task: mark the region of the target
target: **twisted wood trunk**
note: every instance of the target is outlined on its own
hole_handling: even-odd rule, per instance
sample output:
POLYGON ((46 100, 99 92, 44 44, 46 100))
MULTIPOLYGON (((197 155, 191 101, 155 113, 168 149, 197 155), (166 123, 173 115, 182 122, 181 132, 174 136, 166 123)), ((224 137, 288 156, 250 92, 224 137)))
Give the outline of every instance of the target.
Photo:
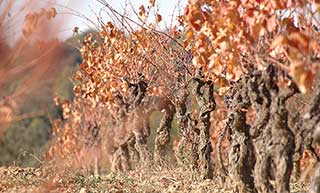
POLYGON ((196 76, 193 80, 196 86, 193 90, 193 93, 196 98, 197 102, 200 107, 199 114, 199 130, 198 155, 199 160, 198 165, 201 179, 211 179, 213 176, 213 172, 212 168, 211 157, 212 147, 210 139, 210 116, 211 112, 215 110, 216 104, 214 98, 214 86, 212 81, 207 81, 202 74, 202 70, 199 70, 196 75, 196 76))
POLYGON ((166 152, 170 151, 169 150, 168 145, 170 141, 170 135, 171 125, 174 117, 175 111, 174 107, 172 104, 168 103, 164 110, 164 114, 161 120, 161 122, 158 128, 157 129, 157 134, 155 139, 155 143, 154 160, 160 164, 163 160, 165 156, 166 152))
POLYGON ((270 65, 267 70, 255 77, 249 84, 250 90, 250 100, 257 112, 256 119, 251 129, 253 138, 256 156, 256 163, 254 169, 255 186, 258 192, 290 192, 290 179, 293 167, 293 156, 295 148, 295 142, 294 135, 288 124, 288 111, 286 107, 286 101, 296 93, 298 92, 296 85, 292 84, 289 89, 280 91, 274 78, 274 68, 270 65), (275 184, 270 183, 275 180, 275 184))
POLYGON ((316 158, 318 162, 318 165, 315 173, 312 179, 312 182, 310 186, 310 193, 313 193, 320 192, 320 170, 319 157, 314 150, 312 146, 313 142, 319 145, 320 145, 320 85, 319 82, 316 86, 310 105, 310 107, 307 113, 304 117, 303 124, 305 131, 306 129, 306 133, 308 140, 308 147, 314 151, 314 153, 313 153, 316 158))
POLYGON ((243 76, 233 87, 230 98, 233 99, 231 103, 227 105, 229 112, 227 119, 226 125, 227 129, 230 133, 230 137, 229 139, 231 144, 229 154, 229 166, 228 171, 230 179, 234 182, 235 187, 238 192, 255 192, 254 181, 252 173, 254 165, 254 156, 253 147, 249 132, 250 126, 246 122, 246 112, 250 104, 250 102, 247 94, 248 92, 246 85, 248 80, 248 77, 243 76))
POLYGON ((118 146, 113 155, 112 164, 112 169, 121 171, 131 169, 130 158, 130 153, 132 156, 132 158, 137 159, 137 163, 150 163, 151 155, 147 147, 146 140, 149 135, 150 131, 149 122, 149 118, 150 112, 144 109, 145 107, 143 101, 146 95, 148 85, 145 81, 143 75, 140 75, 138 83, 131 83, 125 79, 128 85, 131 90, 131 94, 129 99, 127 102, 119 93, 115 97, 117 102, 120 107, 119 110, 119 117, 116 123, 116 128, 120 126, 121 129, 125 132, 124 136, 119 136, 120 139, 115 139, 119 142, 118 146))
POLYGON ((178 132, 179 132, 181 136, 177 149, 175 153, 176 157, 177 160, 180 165, 184 165, 186 162, 188 157, 187 142, 187 136, 191 128, 189 128, 189 119, 187 109, 187 101, 189 94, 187 90, 187 85, 185 85, 177 91, 175 98, 175 104, 176 114, 178 126, 178 132))

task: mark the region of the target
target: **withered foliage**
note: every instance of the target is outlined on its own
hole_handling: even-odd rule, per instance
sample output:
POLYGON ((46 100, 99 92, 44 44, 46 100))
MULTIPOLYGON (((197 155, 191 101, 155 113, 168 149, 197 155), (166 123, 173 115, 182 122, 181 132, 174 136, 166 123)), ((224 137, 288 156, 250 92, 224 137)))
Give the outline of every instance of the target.
MULTIPOLYGON (((101 28, 97 37, 90 35, 85 38, 82 49, 83 62, 74 76, 76 83, 74 89, 75 101, 63 103, 64 112, 71 115, 60 129, 56 124, 55 135, 59 143, 53 143, 50 156, 55 156, 57 150, 63 150, 61 156, 73 153, 77 156, 86 147, 95 145, 81 142, 82 138, 87 138, 91 141, 99 141, 101 148, 108 147, 108 159, 113 170, 124 171, 143 165, 148 167, 152 162, 163 166, 172 150, 168 147, 173 119, 176 118, 180 140, 174 150, 174 158, 178 165, 192 169, 195 174, 195 179, 202 180, 219 176, 223 182, 227 182, 238 192, 290 192, 290 181, 301 174, 300 163, 305 152, 311 152, 314 158, 319 161, 313 142, 319 135, 312 135, 319 128, 319 83, 314 79, 318 73, 319 55, 318 9, 320 5, 318 1, 282 1, 232 0, 226 1, 190 0, 183 15, 179 16, 179 25, 163 33, 154 27, 163 19, 160 15, 156 15, 155 23, 148 23, 148 18, 156 1, 150 1, 149 7, 141 6, 137 15, 141 23, 137 22, 118 12, 105 3, 106 9, 115 16, 115 21, 121 21, 119 26, 114 22, 101 23, 101 28), (147 140, 150 135, 150 115, 157 110, 164 113, 158 129, 153 154, 147 144, 147 140), (99 134, 86 132, 94 127, 99 128, 99 134), (305 101, 305 96, 312 97, 310 102, 305 101)), ((315 191, 319 190, 319 172, 316 173, 312 187, 315 191)))

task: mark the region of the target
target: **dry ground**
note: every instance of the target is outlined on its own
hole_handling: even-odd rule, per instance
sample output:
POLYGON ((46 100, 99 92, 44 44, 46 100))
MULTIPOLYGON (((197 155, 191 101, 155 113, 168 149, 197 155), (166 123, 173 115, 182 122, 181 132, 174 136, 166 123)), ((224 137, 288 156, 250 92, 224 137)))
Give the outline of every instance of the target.
MULTIPOLYGON (((110 192, 123 193, 128 192, 132 193, 137 192, 167 192, 186 192, 203 193, 201 192, 222 193, 224 192, 229 193, 233 192, 231 188, 224 184, 219 183, 218 180, 209 180, 198 182, 192 179, 195 174, 193 174, 186 169, 161 168, 147 169, 143 169, 139 171, 133 171, 122 174, 115 174, 111 173, 99 176, 85 175, 69 170, 64 170, 63 172, 59 172, 53 168, 40 169, 30 168, 6 167, 2 167, 0 170, 0 192, 18 193, 49 192, 72 192, 83 193, 110 192)), ((291 192, 296 193, 306 193, 304 184, 292 184, 291 192)))

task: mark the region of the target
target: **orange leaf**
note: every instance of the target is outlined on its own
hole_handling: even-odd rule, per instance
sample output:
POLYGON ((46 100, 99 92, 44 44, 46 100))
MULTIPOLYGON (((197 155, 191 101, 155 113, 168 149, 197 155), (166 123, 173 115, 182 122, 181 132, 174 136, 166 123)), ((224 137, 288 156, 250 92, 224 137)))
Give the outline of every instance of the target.
POLYGON ((151 7, 154 7, 155 5, 155 1, 157 0, 149 0, 149 3, 151 7))
POLYGON ((144 6, 142 4, 139 8, 140 11, 139 14, 141 17, 145 17, 145 13, 146 11, 144 6))
POLYGON ((114 24, 113 26, 112 22, 108 21, 110 22, 107 22, 107 26, 110 28, 114 28, 114 24))
POLYGON ((159 14, 156 15, 156 20, 158 23, 162 21, 162 16, 159 14))
POLYGON ((314 77, 314 75, 311 70, 307 70, 304 68, 305 66, 302 62, 298 61, 294 61, 291 65, 291 67, 290 71, 301 93, 305 94, 309 92, 311 90, 314 77))

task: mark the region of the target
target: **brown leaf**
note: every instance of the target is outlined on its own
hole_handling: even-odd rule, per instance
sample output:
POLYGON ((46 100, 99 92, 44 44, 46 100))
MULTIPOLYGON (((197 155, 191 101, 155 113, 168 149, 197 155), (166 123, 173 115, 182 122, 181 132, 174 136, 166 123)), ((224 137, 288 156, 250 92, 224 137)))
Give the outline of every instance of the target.
POLYGON ((139 8, 140 12, 139 10, 139 15, 144 18, 145 16, 146 11, 144 6, 142 4, 139 8))
POLYGON ((305 94, 311 91, 314 75, 311 70, 309 70, 305 69, 305 64, 300 61, 294 61, 291 65, 290 72, 294 79, 301 93, 305 94))
POLYGON ((114 24, 113 26, 112 22, 108 21, 110 22, 107 22, 107 26, 112 29, 113 27, 114 29, 114 24))
POLYGON ((149 3, 151 7, 154 7, 155 5, 155 1, 157 0, 149 0, 149 3))
POLYGON ((56 9, 52 7, 53 8, 50 8, 49 12, 51 17, 54 18, 57 14, 57 13, 56 9))
POLYGON ((157 23, 158 23, 162 21, 162 17, 159 13, 158 15, 157 13, 156 18, 157 23))

